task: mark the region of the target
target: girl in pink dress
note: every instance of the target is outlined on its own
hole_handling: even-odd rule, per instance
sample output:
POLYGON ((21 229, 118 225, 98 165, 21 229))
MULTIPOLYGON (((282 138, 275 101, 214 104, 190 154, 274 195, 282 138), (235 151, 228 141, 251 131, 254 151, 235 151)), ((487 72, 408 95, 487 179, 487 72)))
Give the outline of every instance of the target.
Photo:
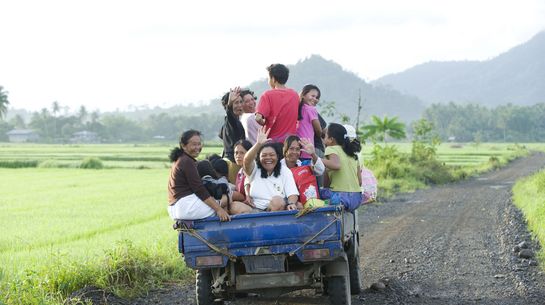
MULTIPOLYGON (((322 130, 315 105, 320 98, 321 93, 319 87, 309 84, 304 86, 300 94, 300 100, 298 114, 297 136, 302 139, 307 139, 311 141, 314 146, 314 141, 315 135, 321 136, 322 130)), ((311 157, 307 152, 302 152, 300 160, 304 162, 311 159, 311 157)))

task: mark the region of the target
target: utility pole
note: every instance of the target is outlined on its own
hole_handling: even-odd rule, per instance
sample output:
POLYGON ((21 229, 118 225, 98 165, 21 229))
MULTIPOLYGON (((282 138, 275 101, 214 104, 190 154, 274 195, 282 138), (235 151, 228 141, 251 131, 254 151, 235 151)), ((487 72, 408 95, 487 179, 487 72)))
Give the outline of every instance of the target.
POLYGON ((361 88, 359 88, 358 106, 357 112, 356 125, 356 134, 359 138, 359 128, 360 114, 362 107, 361 90, 361 88))

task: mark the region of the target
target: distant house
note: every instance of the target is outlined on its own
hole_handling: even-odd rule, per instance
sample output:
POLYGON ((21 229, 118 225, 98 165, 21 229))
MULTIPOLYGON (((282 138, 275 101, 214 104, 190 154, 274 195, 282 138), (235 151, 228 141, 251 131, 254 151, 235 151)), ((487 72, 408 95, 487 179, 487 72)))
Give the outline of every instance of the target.
POLYGON ((11 142, 19 142, 17 143, 26 142, 36 142, 39 138, 39 136, 35 131, 27 129, 15 129, 6 133, 6 134, 9 138, 10 143, 11 142))
POLYGON ((84 130, 84 131, 75 132, 70 140, 71 142, 76 143, 99 143, 98 133, 89 131, 84 130))

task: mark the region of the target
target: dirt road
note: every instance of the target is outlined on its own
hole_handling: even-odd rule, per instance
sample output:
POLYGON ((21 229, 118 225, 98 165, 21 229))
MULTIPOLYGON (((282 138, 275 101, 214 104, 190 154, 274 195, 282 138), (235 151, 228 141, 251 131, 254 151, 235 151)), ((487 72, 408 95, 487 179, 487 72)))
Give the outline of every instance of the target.
MULTIPOLYGON (((521 159, 500 170, 466 181, 401 195, 380 205, 367 206, 360 211, 361 257, 361 267, 364 291, 352 299, 353 304, 506 304, 545 304, 545 275, 540 270, 534 258, 522 259, 513 250, 520 242, 525 242, 531 252, 536 253, 538 247, 531 239, 520 214, 511 204, 511 188, 517 179, 529 175, 545 166, 545 154, 537 153, 527 158, 521 159), (372 284, 379 282, 386 284, 383 289, 368 289, 372 284)), ((172 287, 151 294, 146 298, 136 300, 131 304, 194 304, 194 287, 172 287)), ((228 303, 230 304, 327 304, 327 298, 314 295, 312 290, 281 297, 277 299, 247 298, 228 303)))

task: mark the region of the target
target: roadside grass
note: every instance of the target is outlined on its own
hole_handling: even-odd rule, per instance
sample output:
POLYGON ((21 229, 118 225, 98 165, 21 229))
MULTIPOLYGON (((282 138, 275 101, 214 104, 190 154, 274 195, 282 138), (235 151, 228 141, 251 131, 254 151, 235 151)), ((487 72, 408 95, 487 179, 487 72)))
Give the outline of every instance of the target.
POLYGON ((537 254, 542 269, 545 270, 545 170, 543 170, 529 177, 524 178, 517 182, 513 188, 513 197, 515 205, 522 211, 527 222, 528 228, 539 242, 541 246, 541 251, 537 254))
POLYGON ((119 169, 101 170, 43 168, 24 168, 20 169, 0 169, 0 221, 2 233, 0 237, 0 286, 2 293, 0 304, 61 304, 70 293, 87 285, 93 285, 112 291, 118 295, 131 297, 157 286, 166 281, 182 281, 190 277, 192 272, 185 267, 177 250, 177 234, 171 228, 172 222, 167 215, 165 191, 168 177, 168 169, 152 170, 119 169))

